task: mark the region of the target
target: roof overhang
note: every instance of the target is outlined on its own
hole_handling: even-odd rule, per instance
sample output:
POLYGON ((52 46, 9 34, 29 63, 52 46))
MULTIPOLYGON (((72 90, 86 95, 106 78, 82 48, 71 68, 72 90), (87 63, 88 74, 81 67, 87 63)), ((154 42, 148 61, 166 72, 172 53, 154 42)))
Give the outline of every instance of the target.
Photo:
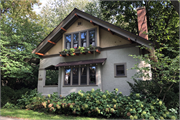
POLYGON ((48 40, 49 40, 56 43, 63 37, 63 34, 65 31, 61 29, 61 27, 67 30, 78 18, 79 17, 84 19, 88 21, 92 21, 93 23, 102 27, 106 29, 110 29, 111 31, 115 33, 131 40, 135 42, 145 46, 149 48, 151 48, 152 44, 153 43, 139 36, 125 30, 121 29, 121 28, 110 23, 104 21, 98 18, 81 11, 75 8, 58 26, 44 39, 32 53, 39 52, 37 53, 42 53, 44 54, 54 46, 54 45, 48 42, 48 40))
POLYGON ((102 59, 98 59, 86 60, 79 61, 67 62, 62 62, 56 65, 55 67, 59 67, 72 66, 86 65, 89 64, 97 64, 101 63, 104 64, 104 63, 107 58, 100 58, 102 59))

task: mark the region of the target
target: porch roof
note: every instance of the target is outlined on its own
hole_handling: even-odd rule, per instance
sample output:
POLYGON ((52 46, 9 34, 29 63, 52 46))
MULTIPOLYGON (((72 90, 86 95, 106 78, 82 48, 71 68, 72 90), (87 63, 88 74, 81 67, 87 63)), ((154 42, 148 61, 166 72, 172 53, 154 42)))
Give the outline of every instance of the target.
POLYGON ((56 65, 55 67, 59 67, 68 66, 75 66, 80 65, 91 64, 104 63, 107 58, 100 58, 102 59, 98 59, 86 60, 79 61, 67 62, 62 62, 56 65))

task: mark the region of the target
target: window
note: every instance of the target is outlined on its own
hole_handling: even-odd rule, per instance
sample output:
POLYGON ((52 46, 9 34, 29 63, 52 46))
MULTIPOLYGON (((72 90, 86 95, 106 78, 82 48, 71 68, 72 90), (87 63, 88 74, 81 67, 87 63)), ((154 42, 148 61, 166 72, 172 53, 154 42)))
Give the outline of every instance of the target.
POLYGON ((79 46, 78 47, 79 43, 79 35, 80 34, 77 33, 73 34, 73 46, 74 48, 78 48, 79 46))
POLYGON ((127 76, 126 67, 126 63, 118 63, 114 64, 114 71, 115 77, 126 77, 127 76))
POLYGON ((78 75, 79 71, 78 73, 78 68, 74 68, 72 69, 73 77, 72 81, 73 85, 78 85, 78 75))
POLYGON ((89 67, 89 78, 90 76, 89 80, 89 84, 96 84, 96 66, 93 66, 89 67))
POLYGON ((89 30, 89 45, 95 46, 95 30, 91 30, 90 32, 89 30))
POLYGON ((66 68, 65 71, 65 80, 64 78, 65 82, 64 80, 64 85, 70 85, 71 73, 71 68, 66 68))
POLYGON ((84 85, 82 84, 87 85, 87 68, 85 67, 80 68, 81 72, 80 70, 81 80, 81 85, 84 85))
POLYGON ((78 48, 79 46, 84 47, 88 47, 89 45, 96 46, 96 29, 90 29, 90 30, 75 32, 77 33, 66 34, 65 37, 65 49, 70 49, 72 47, 74 48, 78 48))
POLYGON ((86 47, 86 32, 81 32, 81 46, 86 47))
POLYGON ((66 35, 65 40, 66 38, 66 47, 64 48, 69 49, 71 48, 71 35, 66 35))
POLYGON ((75 67, 69 68, 65 68, 65 76, 64 85, 69 85, 67 86, 71 85, 73 86, 74 85, 96 85, 96 66, 83 66, 81 67, 75 67), (72 74, 72 78, 71 76, 72 74))
POLYGON ((46 78, 45 85, 58 85, 58 70, 46 70, 46 78))

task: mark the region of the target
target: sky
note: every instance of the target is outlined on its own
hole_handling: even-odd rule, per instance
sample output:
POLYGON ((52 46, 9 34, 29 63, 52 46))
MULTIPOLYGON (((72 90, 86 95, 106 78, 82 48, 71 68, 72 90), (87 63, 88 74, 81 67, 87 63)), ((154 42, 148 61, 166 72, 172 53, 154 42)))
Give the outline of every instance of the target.
POLYGON ((46 5, 45 4, 50 0, 41 0, 39 1, 43 4, 39 7, 36 5, 34 5, 33 9, 34 7, 34 12, 35 10, 37 14, 39 14, 41 10, 42 7, 46 5))

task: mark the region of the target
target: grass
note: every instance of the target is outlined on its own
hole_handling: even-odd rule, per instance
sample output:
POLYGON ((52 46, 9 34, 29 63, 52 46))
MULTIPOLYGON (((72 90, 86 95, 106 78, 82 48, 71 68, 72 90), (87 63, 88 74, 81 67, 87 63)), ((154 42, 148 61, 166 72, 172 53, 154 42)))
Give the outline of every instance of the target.
POLYGON ((62 114, 63 115, 58 115, 46 113, 34 111, 33 110, 17 109, 6 109, 2 108, 4 109, 0 109, 0 113, 1 113, 0 115, 5 117, 20 118, 28 119, 33 120, 37 120, 41 119, 42 120, 47 119, 51 120, 52 119, 54 120, 59 119, 57 120, 62 119, 74 119, 83 120, 90 119, 88 120, 93 120, 102 119, 100 118, 93 118, 89 117, 71 116, 66 116, 62 114))

